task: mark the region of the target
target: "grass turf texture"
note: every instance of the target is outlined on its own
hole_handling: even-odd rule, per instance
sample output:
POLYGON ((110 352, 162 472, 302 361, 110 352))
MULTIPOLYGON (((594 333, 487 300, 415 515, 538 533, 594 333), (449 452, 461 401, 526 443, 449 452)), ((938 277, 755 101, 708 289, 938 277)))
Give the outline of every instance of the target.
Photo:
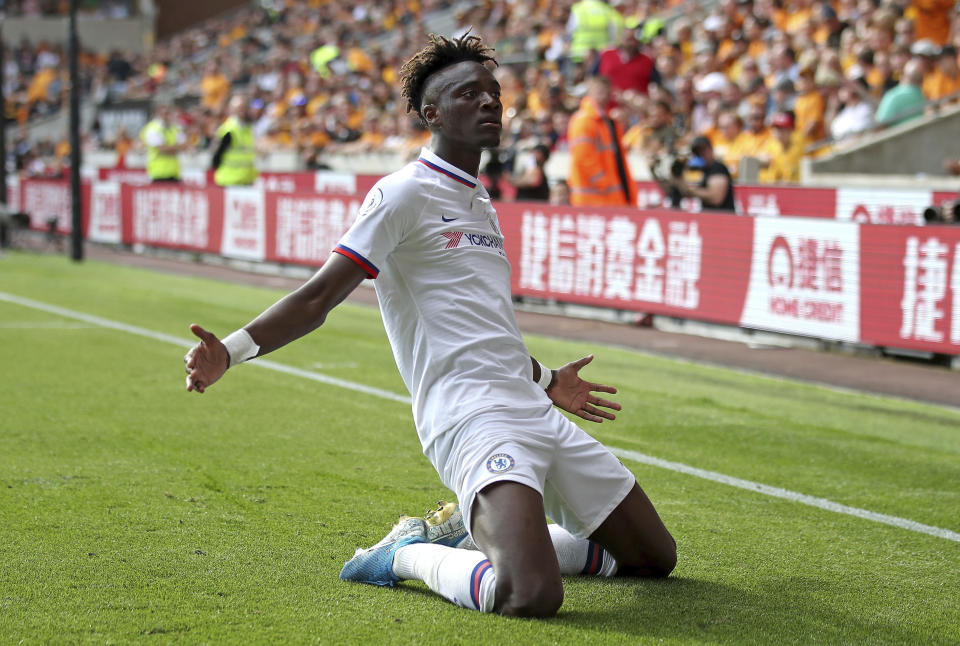
MULTIPOLYGON (((420 452, 408 406, 247 365, 236 369, 204 396, 183 393, 182 348, 0 301, 0 545, 0 643, 85 642, 338 643, 669 643, 958 643, 960 637, 960 544, 627 461, 678 541, 681 560, 668 581, 566 579, 566 601, 558 617, 547 621, 514 620, 457 609, 414 582, 393 590, 340 582, 336 574, 355 548, 376 542, 399 513, 421 513, 437 499, 450 496, 420 452)), ((614 446, 945 528, 960 531, 960 412, 932 406, 859 395, 645 356, 615 348, 530 337, 531 351, 550 366, 593 352, 598 356, 584 376, 618 386, 624 411, 616 423, 588 426, 600 440, 614 446)), ((154 273, 111 265, 13 253, 0 260, 0 290, 188 339, 190 321, 223 335, 246 322, 281 295, 276 291, 154 273)), ((403 393, 376 310, 347 304, 335 310, 322 330, 270 356, 272 360, 403 393)))

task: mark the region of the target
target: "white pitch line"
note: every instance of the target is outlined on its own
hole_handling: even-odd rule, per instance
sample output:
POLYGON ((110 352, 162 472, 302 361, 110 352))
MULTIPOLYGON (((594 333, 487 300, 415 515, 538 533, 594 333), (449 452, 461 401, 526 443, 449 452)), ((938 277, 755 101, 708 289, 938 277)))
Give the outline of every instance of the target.
POLYGON ((44 330, 83 330, 98 329, 101 327, 80 323, 75 323, 60 321, 4 321, 0 323, 0 329, 44 330))
MULTIPOLYGON (((191 349, 196 342, 148 329, 108 319, 18 296, 0 291, 0 300, 92 324, 101 327, 121 331, 191 349)), ((254 364, 276 371, 344 388, 403 403, 410 404, 412 400, 407 396, 349 381, 259 358, 254 364)))
POLYGON ((613 453, 619 457, 747 490, 823 509, 942 538, 960 543, 960 533, 910 520, 837 503, 827 499, 817 497, 730 476, 717 472, 702 469, 681 463, 669 461, 630 450, 608 447, 613 453))
MULTIPOLYGON (((840 504, 829 500, 730 476, 724 474, 658 458, 634 451, 612 447, 607 447, 618 457, 762 494, 803 504, 829 511, 889 525, 907 530, 953 541, 960 542, 960 533, 907 519, 840 504)), ((195 342, 178 337, 22 297, 0 291, 0 300, 96 325, 188 348, 193 347, 195 342)), ((251 364, 279 372, 363 393, 408 405, 412 402, 409 396, 384 390, 263 359, 259 359, 251 364)))

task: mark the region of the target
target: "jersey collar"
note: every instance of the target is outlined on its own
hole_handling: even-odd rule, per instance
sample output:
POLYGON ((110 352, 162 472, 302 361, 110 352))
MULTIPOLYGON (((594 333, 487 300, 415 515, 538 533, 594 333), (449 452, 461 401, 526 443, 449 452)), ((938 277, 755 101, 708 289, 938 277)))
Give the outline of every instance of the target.
POLYGON ((420 155, 417 161, 433 171, 442 174, 459 183, 472 189, 476 189, 480 185, 477 179, 452 165, 442 159, 426 147, 421 149, 420 155))

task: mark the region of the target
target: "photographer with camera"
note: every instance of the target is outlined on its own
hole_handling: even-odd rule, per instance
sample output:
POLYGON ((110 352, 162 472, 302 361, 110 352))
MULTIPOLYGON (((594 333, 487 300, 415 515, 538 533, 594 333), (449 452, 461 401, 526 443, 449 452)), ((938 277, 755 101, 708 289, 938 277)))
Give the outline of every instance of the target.
MULTIPOLYGON (((942 201, 940 204, 932 205, 924 209, 923 214, 924 220, 926 224, 960 224, 960 195, 957 199, 942 201)), ((946 171, 953 175, 960 175, 960 160, 952 159, 944 159, 943 166, 946 171)))
POLYGON ((705 136, 698 136, 691 142, 689 159, 679 158, 671 163, 669 178, 664 178, 658 171, 655 164, 651 164, 651 172, 661 188, 669 196, 672 208, 678 208, 681 197, 695 197, 700 199, 705 210, 728 211, 732 213, 736 211, 733 192, 733 183, 730 172, 724 164, 715 158, 711 142, 705 136), (686 170, 703 172, 699 184, 693 185, 685 180, 686 170))

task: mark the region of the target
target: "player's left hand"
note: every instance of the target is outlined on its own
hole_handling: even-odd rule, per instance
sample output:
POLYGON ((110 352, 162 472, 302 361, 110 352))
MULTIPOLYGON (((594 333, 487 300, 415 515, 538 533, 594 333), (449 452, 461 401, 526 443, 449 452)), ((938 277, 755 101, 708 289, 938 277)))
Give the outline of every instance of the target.
POLYGON ((546 393, 555 404, 562 409, 586 420, 601 424, 604 419, 614 420, 616 416, 609 410, 618 411, 622 409, 620 404, 598 397, 594 393, 600 392, 613 394, 617 393, 617 388, 585 381, 579 377, 579 370, 594 359, 592 354, 577 361, 567 364, 556 371, 556 376, 546 393))

